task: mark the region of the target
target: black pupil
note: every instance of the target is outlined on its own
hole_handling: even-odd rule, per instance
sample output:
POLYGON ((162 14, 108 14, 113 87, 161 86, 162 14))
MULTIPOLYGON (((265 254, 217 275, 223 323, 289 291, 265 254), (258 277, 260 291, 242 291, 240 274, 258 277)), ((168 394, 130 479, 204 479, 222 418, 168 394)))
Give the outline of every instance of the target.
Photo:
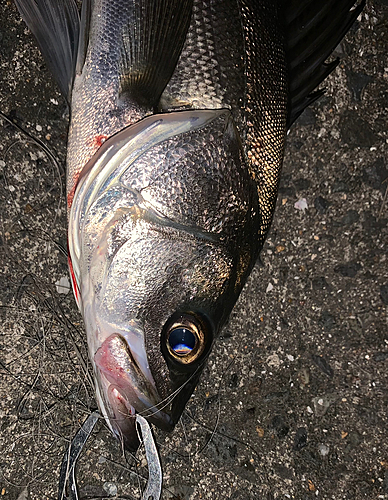
POLYGON ((191 353, 195 346, 196 342, 196 337, 194 333, 190 330, 186 328, 182 327, 178 327, 171 331, 168 340, 169 344, 172 350, 176 355, 181 356, 185 356, 191 353))

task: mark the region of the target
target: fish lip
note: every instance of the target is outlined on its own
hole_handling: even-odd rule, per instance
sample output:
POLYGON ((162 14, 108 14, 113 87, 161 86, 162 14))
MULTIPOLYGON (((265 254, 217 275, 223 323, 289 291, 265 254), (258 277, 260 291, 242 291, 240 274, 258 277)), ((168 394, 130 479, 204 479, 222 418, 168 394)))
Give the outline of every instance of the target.
POLYGON ((136 360, 126 339, 118 333, 112 333, 97 350, 94 356, 100 389, 99 405, 104 407, 103 412, 110 428, 119 439, 123 441, 125 446, 132 450, 137 448, 136 443, 138 442, 135 424, 135 413, 139 414, 146 418, 149 422, 166 431, 171 431, 174 427, 173 421, 168 411, 160 407, 161 399, 155 387, 154 382, 147 377, 136 360))

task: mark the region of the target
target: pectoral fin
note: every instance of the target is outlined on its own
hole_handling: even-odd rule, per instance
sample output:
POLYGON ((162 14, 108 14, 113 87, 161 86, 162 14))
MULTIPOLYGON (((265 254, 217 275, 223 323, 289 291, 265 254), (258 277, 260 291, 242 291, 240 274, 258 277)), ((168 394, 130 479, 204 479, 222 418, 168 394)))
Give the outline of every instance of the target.
POLYGON ((313 0, 288 0, 283 2, 282 13, 282 19, 285 25, 285 40, 289 82, 289 109, 287 122, 288 128, 294 122, 304 109, 323 94, 323 90, 313 91, 334 69, 338 65, 339 59, 335 60, 330 63, 325 63, 325 61, 348 31, 364 7, 365 0, 356 5, 356 0, 328 0, 324 2, 317 2, 313 0))
POLYGON ((42 54, 60 89, 63 94, 69 102, 75 71, 79 43, 80 23, 78 10, 74 0, 15 0, 15 3, 23 19, 35 37, 42 54))
POLYGON ((163 91, 172 75, 183 47, 190 22, 193 0, 128 0, 132 3, 130 17, 123 33, 123 41, 121 49, 120 66, 120 95, 129 94, 131 100, 136 102, 139 106, 156 107, 163 91))

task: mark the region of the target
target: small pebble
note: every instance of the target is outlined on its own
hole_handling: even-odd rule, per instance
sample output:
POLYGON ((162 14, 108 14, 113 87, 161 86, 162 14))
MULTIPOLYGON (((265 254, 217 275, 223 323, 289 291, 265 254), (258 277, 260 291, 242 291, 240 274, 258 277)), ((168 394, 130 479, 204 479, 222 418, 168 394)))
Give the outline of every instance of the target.
POLYGON ((321 213, 325 213, 330 205, 330 204, 326 199, 321 196, 318 196, 314 201, 314 205, 317 211, 321 213))
POLYGON ((374 360, 374 361, 378 362, 385 361, 387 358, 388 360, 388 352, 378 352, 380 353, 376 353, 373 358, 374 360))
POLYGON ((294 205, 294 208, 298 210, 300 210, 304 212, 308 207, 307 201, 305 198, 301 198, 301 199, 297 201, 294 205))
POLYGON ((276 433, 279 438, 283 438, 288 434, 289 430, 289 425, 283 420, 282 416, 278 415, 277 415, 273 417, 271 424, 272 428, 276 431, 276 433))
POLYGON ((37 124, 36 126, 36 130, 39 132, 43 131, 42 130, 42 126, 37 124))
POLYGON ((305 387, 305 386, 309 385, 310 381, 310 373, 308 369, 309 368, 304 367, 300 369, 297 375, 298 379, 300 383, 301 387, 305 387))
POLYGON ((302 428, 298 428, 294 439, 294 450, 299 451, 304 448, 307 444, 307 431, 305 428, 301 427, 302 428))
POLYGON ((361 269, 361 265, 357 262, 349 262, 341 264, 335 266, 334 270, 335 272, 340 274, 345 277, 347 277, 354 278, 360 269, 361 269))
POLYGON ((319 417, 321 417, 325 415, 329 407, 335 402, 336 398, 336 396, 332 394, 328 394, 320 397, 317 397, 313 398, 314 410, 315 414, 319 417))
POLYGON ((349 82, 349 86, 353 94, 354 99, 358 101, 362 100, 363 92, 366 86, 372 81, 373 81, 373 77, 369 75, 361 73, 357 73, 349 70, 348 78, 349 82))
POLYGON ((69 280, 67 276, 63 276, 55 283, 57 290, 58 293, 61 294, 65 295, 69 293, 70 289, 70 284, 69 280))
MULTIPOLYGON (((325 330, 329 331, 333 329, 334 326, 335 328, 336 322, 335 317, 328 311, 327 310, 323 310, 321 315, 319 319, 319 323, 325 330)), ((314 359, 313 360, 315 363, 314 359)))
POLYGON ((110 482, 106 482, 103 484, 103 488, 107 495, 112 497, 117 495, 117 487, 115 484, 115 483, 110 482))
POLYGON ((318 446, 318 450, 320 454, 324 457, 328 455, 329 451, 329 447, 324 444, 319 444, 318 446))
POLYGON ((351 225, 358 221, 360 217, 357 211, 355 210, 348 210, 345 215, 340 221, 340 225, 351 225))
POLYGON ((269 356, 268 356, 266 361, 269 366, 278 367, 281 365, 279 356, 275 353, 269 356))
POLYGON ((333 377, 334 373, 333 369, 331 367, 327 361, 323 356, 317 355, 312 355, 312 360, 314 363, 320 370, 331 378, 333 377))

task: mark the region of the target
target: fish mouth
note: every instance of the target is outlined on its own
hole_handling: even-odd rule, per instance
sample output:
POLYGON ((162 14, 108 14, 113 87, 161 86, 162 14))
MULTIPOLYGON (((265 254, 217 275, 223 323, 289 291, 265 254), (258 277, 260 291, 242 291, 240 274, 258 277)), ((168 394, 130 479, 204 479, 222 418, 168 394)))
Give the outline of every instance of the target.
POLYGON ((133 452, 139 447, 139 441, 135 423, 135 413, 139 414, 146 418, 149 422, 166 431, 171 431, 174 427, 173 421, 164 406, 152 380, 144 373, 132 352, 125 338, 117 333, 113 333, 106 339, 95 353, 94 358, 98 374, 100 406, 111 429, 125 448, 133 452))

